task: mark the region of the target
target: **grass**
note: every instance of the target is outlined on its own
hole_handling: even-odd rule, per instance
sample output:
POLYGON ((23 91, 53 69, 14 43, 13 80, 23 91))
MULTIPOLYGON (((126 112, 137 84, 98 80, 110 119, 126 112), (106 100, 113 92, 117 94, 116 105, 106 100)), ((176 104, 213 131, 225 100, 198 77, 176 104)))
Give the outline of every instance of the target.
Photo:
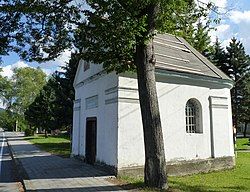
POLYGON ((70 155, 70 139, 69 137, 64 135, 54 136, 48 136, 48 138, 45 138, 44 135, 37 135, 33 136, 24 138, 37 146, 41 149, 51 153, 57 155, 64 157, 69 157, 70 155))
MULTIPOLYGON (((250 152, 238 152, 236 160, 236 166, 234 169, 222 171, 213 172, 209 173, 197 174, 189 176, 175 177, 168 177, 168 180, 170 188, 168 191, 173 192, 180 192, 182 191, 189 192, 245 192, 250 191, 250 152)), ((121 180, 132 185, 136 188, 141 188, 142 191, 158 191, 156 190, 143 187, 143 178, 122 177, 121 180)), ((247 139, 238 139, 237 144, 238 144, 238 148, 243 149, 247 149, 249 143, 247 139)))
POLYGON ((240 139, 236 139, 236 147, 237 145, 236 149, 239 150, 245 150, 249 149, 250 151, 250 142, 249 138, 238 138, 240 139))
POLYGON ((250 153, 243 153, 238 153, 236 161, 236 167, 231 170, 214 172, 205 174, 199 174, 190 176, 180 177, 169 177, 170 186, 175 189, 179 189, 181 191, 219 191, 226 191, 230 192, 241 191, 250 191, 250 153))

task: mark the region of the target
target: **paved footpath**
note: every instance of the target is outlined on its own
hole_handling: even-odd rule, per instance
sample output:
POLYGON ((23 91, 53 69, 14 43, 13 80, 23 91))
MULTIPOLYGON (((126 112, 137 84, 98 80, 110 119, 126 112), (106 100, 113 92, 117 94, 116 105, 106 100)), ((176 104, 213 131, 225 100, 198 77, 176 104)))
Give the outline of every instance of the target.
POLYGON ((59 191, 57 192, 70 191, 76 192, 79 191, 83 192, 86 191, 126 191, 120 187, 106 180, 110 177, 107 173, 92 166, 86 164, 79 160, 71 158, 64 158, 50 154, 41 150, 27 141, 25 141, 20 133, 6 133, 7 140, 14 157, 15 161, 21 169, 23 179, 26 191, 35 191, 52 192, 59 191))
POLYGON ((5 139, 3 130, 0 127, 0 192, 19 192, 24 191, 21 183, 16 176, 17 169, 16 171, 14 164, 10 155, 9 149, 7 145, 6 139, 5 139))

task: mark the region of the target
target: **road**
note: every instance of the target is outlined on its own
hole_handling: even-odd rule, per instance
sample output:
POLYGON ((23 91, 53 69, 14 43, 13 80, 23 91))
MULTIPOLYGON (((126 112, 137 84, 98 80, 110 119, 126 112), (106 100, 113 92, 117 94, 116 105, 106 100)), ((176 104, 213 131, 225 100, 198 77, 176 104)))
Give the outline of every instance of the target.
POLYGON ((0 191, 3 192, 9 192, 22 191, 20 188, 20 183, 18 183, 18 179, 17 177, 15 168, 14 163, 11 158, 10 153, 6 140, 5 136, 5 132, 0 127, 0 191))

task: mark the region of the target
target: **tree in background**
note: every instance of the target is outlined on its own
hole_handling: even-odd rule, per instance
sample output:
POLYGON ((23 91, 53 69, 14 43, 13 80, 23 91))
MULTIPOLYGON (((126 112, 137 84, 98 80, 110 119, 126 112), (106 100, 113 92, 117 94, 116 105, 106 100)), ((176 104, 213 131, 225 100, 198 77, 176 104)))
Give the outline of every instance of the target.
POLYGON ((8 130, 9 131, 14 131, 15 129, 15 121, 16 123, 14 116, 14 114, 9 110, 2 110, 0 113, 0 126, 3 128, 8 130))
POLYGON ((34 100, 39 93, 41 89, 42 89, 46 82, 46 74, 39 68, 36 69, 28 67, 24 67, 26 68, 18 68, 14 69, 14 73, 12 77, 13 85, 13 87, 15 98, 12 105, 13 105, 14 111, 15 111, 19 114, 23 114, 27 108, 34 100))
POLYGON ((76 53, 71 53, 71 57, 69 61, 66 65, 67 66, 63 67, 64 72, 57 73, 54 77, 58 85, 56 91, 56 102, 55 113, 58 118, 58 122, 61 122, 61 127, 68 128, 71 132, 73 120, 73 102, 75 98, 75 93, 73 85, 75 76, 80 58, 79 53, 75 52, 76 53))
POLYGON ((209 56, 209 59, 228 76, 235 81, 234 87, 232 88, 231 93, 232 104, 233 122, 235 127, 239 129, 239 124, 245 124, 245 128, 244 135, 246 135, 246 127, 249 122, 250 106, 249 100, 250 94, 249 88, 250 84, 249 78, 250 74, 249 75, 250 69, 250 57, 246 54, 242 43, 236 40, 236 38, 232 38, 230 44, 226 49, 226 50, 222 48, 221 44, 217 37, 216 41, 212 47, 212 50, 209 56))
MULTIPOLYGON (((244 108, 244 97, 246 97, 246 83, 250 81, 248 81, 244 80, 249 76, 250 68, 250 58, 245 52, 245 50, 242 43, 241 42, 236 40, 236 38, 232 38, 230 43, 228 47, 226 47, 227 53, 226 51, 226 56, 227 60, 225 64, 225 68, 227 68, 226 74, 230 77, 235 81, 234 87, 231 90, 232 105, 233 119, 233 123, 237 129, 242 115, 242 108, 244 108)), ((249 108, 249 104, 245 107, 249 108)))
POLYGON ((208 33, 209 33, 210 29, 211 30, 208 24, 204 25, 200 22, 198 22, 198 23, 193 34, 190 44, 193 45, 196 50, 197 50, 206 57, 209 57, 209 55, 211 51, 211 39, 208 33))
POLYGON ((45 132, 56 129, 65 130, 65 129, 71 131, 72 126, 73 114, 73 110, 74 90, 73 83, 75 75, 79 61, 79 53, 72 53, 69 61, 64 68, 64 72, 56 72, 52 75, 47 83, 43 88, 40 93, 36 98, 34 102, 29 106, 25 113, 25 118, 31 125, 30 129, 35 129, 31 127, 42 128, 47 131, 45 132), (43 120, 42 125, 40 120, 46 114, 46 120, 47 121, 43 120), (44 111, 48 111, 45 114, 44 111))
POLYGON ((25 68, 14 69, 14 75, 9 79, 6 77, 0 77, 0 84, 1 88, 0 95, 2 99, 7 111, 9 112, 5 114, 5 118, 6 117, 12 118, 11 122, 15 121, 15 125, 12 126, 16 128, 12 130, 24 130, 26 127, 26 122, 24 118, 24 113, 27 108, 34 100, 46 82, 46 74, 40 69, 36 69, 27 67, 25 68))
POLYGON ((56 83, 55 78, 51 77, 48 81, 47 83, 42 89, 39 94, 35 99, 34 101, 28 108, 25 112, 25 117, 26 119, 29 123, 37 128, 41 128, 45 130, 45 137, 47 137, 47 135, 48 131, 56 129, 58 125, 56 124, 58 123, 55 118, 55 99, 56 101, 55 87, 54 87, 56 83))
POLYGON ((250 122, 250 75, 248 72, 243 78, 243 82, 244 86, 243 89, 242 93, 243 92, 242 96, 243 96, 242 100, 242 104, 239 108, 240 113, 239 120, 243 125, 244 123, 244 132, 243 130, 244 137, 246 137, 247 131, 247 127, 250 122))
POLYGON ((2 101, 4 106, 6 106, 6 109, 11 109, 14 97, 13 82, 14 81, 12 81, 6 77, 4 77, 0 76, 0 97, 2 101))
POLYGON ((213 63, 221 70, 226 74, 229 76, 229 67, 227 62, 227 58, 225 50, 223 49, 220 42, 219 41, 217 37, 216 40, 212 48, 212 50, 209 58, 211 61, 213 63))

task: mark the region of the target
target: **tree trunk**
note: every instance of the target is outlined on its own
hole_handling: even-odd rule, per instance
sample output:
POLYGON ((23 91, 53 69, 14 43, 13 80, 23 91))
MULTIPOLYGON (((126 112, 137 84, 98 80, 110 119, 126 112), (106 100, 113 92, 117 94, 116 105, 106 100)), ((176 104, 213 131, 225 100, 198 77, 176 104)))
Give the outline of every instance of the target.
POLYGON ((143 127, 144 135, 145 155, 145 159, 144 180, 146 185, 152 187, 167 188, 166 167, 164 147, 162 130, 159 110, 157 94, 156 90, 155 73, 155 66, 153 62, 153 48, 152 43, 145 45, 138 45, 136 50, 137 58, 137 69, 138 83, 139 95, 141 111, 143 127))
POLYGON ((145 154, 144 181, 147 186, 151 187, 164 188, 168 188, 167 182, 166 169, 166 165, 164 147, 163 137, 160 117, 157 94, 156 88, 155 73, 155 60, 154 53, 153 40, 152 39, 155 27, 155 22, 158 6, 159 5, 152 4, 146 9, 148 17, 147 20, 147 30, 142 37, 137 38, 137 42, 135 60, 137 67, 138 88, 142 119, 144 136, 145 154), (146 42, 146 38, 151 38, 151 40, 146 42))
POLYGON ((48 137, 46 128, 45 130, 45 138, 47 138, 48 137))
POLYGON ((246 138, 247 128, 248 123, 246 122, 245 121, 244 132, 244 138, 246 138))
POLYGON ((157 5, 150 5, 147 10, 148 19, 147 23, 148 29, 143 36, 137 38, 137 42, 135 60, 137 67, 138 88, 142 119, 144 136, 145 154, 144 181, 147 186, 151 187, 164 188, 168 188, 167 182, 165 157, 163 137, 160 117, 157 94, 156 88, 155 73, 155 59, 154 54, 153 39, 151 38, 153 35, 155 27, 155 17, 157 10, 157 5), (145 41, 148 37, 152 39, 148 41, 145 41))
POLYGON ((18 129, 18 120, 16 120, 15 123, 15 130, 17 133, 18 129))

